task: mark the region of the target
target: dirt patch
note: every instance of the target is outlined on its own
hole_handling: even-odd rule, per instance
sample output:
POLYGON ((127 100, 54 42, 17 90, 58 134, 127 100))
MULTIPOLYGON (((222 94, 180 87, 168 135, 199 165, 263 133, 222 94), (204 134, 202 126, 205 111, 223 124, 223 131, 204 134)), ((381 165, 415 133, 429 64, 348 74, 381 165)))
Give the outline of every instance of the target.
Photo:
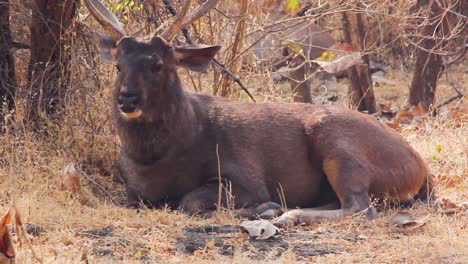
POLYGON ((194 254, 195 251, 201 250, 205 250, 210 241, 214 241, 213 248, 217 249, 219 254, 231 256, 236 252, 247 253, 252 259, 263 259, 267 257, 280 257, 286 250, 292 250, 298 258, 305 258, 322 255, 331 254, 338 254, 348 252, 348 244, 361 241, 366 239, 353 234, 340 233, 327 230, 312 231, 294 230, 282 231, 281 234, 265 240, 260 240, 252 238, 248 238, 246 234, 243 234, 238 226, 231 225, 217 226, 205 226, 184 228, 182 237, 178 238, 176 242, 177 250, 180 254, 194 254))

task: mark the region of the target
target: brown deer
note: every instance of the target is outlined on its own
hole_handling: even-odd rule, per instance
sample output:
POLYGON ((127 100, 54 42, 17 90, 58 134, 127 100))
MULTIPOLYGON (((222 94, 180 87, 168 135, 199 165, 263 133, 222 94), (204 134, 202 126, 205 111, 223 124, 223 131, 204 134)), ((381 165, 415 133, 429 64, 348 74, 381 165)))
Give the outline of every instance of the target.
MULTIPOLYGON (((222 98, 184 91, 176 67, 183 67, 196 71, 205 71, 220 46, 206 46, 172 47, 170 43, 179 28, 188 22, 184 18, 190 2, 186 3, 172 27, 146 42, 128 37, 113 15, 96 0, 85 0, 89 10, 114 36, 102 35, 100 44, 104 57, 111 58, 119 72, 116 83, 113 103, 115 120, 122 146, 117 162, 125 179, 129 204, 138 204, 142 201, 154 206, 169 204, 191 214, 211 212, 216 209, 220 177, 231 185, 234 204, 241 216, 266 215, 280 210, 278 204, 282 195, 290 208, 307 208, 287 211, 275 223, 279 225, 290 225, 336 219, 367 209, 371 217, 375 213, 369 196, 391 198, 406 201, 418 196, 424 198, 433 192, 427 166, 415 150, 398 134, 365 114, 333 106, 319 106, 297 103, 254 103, 231 101, 222 98)), ((193 12, 207 11, 202 6, 193 12)), ((191 13, 186 17, 196 17, 200 15, 191 13)))
POLYGON ((311 90, 311 75, 318 69, 318 65, 309 61, 316 59, 321 56, 323 52, 331 48, 336 44, 336 40, 331 35, 329 31, 304 19, 299 19, 298 15, 292 19, 290 14, 284 12, 283 7, 286 1, 276 1, 275 5, 271 8, 266 9, 267 13, 264 19, 267 25, 263 27, 263 31, 255 32, 250 36, 251 42, 255 43, 252 50, 256 60, 269 64, 273 64, 271 69, 275 72, 272 80, 276 82, 287 80, 293 93, 293 98, 294 102, 312 103, 311 90), (302 50, 303 54, 297 54, 299 50, 292 50, 288 45, 288 41, 290 45, 302 50))

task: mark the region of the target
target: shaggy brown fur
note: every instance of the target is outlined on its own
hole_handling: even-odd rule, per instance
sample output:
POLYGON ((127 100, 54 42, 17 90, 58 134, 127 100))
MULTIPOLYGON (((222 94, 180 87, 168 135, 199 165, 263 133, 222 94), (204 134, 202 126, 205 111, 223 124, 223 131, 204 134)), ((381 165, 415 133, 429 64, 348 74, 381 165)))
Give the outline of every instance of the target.
POLYGON ((211 96, 188 93, 183 90, 176 68, 180 65, 199 72, 206 68, 219 47, 215 46, 199 46, 184 48, 173 48, 158 36, 146 43, 127 37, 117 43, 108 37, 101 42, 104 54, 111 54, 120 71, 115 90, 115 115, 122 147, 118 162, 126 181, 129 202, 133 204, 144 201, 152 205, 168 203, 190 213, 206 212, 215 209, 218 197, 218 175, 231 185, 236 208, 244 208, 242 214, 252 214, 275 208, 274 203, 280 202, 278 189, 282 189, 288 208, 302 207, 310 209, 288 211, 279 219, 278 224, 292 224, 336 219, 348 214, 371 208, 369 195, 407 200, 420 192, 425 192, 431 186, 427 184, 428 170, 418 153, 398 134, 367 115, 333 106, 318 106, 296 103, 254 103, 237 102, 211 96), (132 107, 121 102, 120 97, 134 98, 132 107), (142 114, 128 115, 131 110, 142 114), (339 204, 339 208, 328 205, 339 204))

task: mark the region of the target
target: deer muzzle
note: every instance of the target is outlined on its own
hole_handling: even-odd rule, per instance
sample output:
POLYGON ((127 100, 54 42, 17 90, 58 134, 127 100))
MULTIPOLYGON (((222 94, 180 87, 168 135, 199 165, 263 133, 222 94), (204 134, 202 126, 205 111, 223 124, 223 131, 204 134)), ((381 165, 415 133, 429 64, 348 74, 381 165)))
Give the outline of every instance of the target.
POLYGON ((138 96, 136 95, 126 94, 122 94, 118 96, 118 106, 123 115, 128 118, 138 118, 141 114, 142 112, 140 108, 140 101, 138 96))

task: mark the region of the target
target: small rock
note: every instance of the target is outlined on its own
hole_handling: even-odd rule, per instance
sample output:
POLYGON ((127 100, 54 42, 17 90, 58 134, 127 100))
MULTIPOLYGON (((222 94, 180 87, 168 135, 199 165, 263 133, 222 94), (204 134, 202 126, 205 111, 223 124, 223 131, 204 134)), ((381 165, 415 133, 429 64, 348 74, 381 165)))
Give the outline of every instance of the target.
POLYGON ((34 236, 40 236, 41 233, 45 231, 45 227, 38 225, 30 223, 27 223, 26 226, 26 232, 31 235, 34 236))
POLYGON ((80 235, 92 237, 110 237, 114 236, 114 232, 115 227, 111 226, 108 226, 101 229, 93 229, 80 232, 80 235))

